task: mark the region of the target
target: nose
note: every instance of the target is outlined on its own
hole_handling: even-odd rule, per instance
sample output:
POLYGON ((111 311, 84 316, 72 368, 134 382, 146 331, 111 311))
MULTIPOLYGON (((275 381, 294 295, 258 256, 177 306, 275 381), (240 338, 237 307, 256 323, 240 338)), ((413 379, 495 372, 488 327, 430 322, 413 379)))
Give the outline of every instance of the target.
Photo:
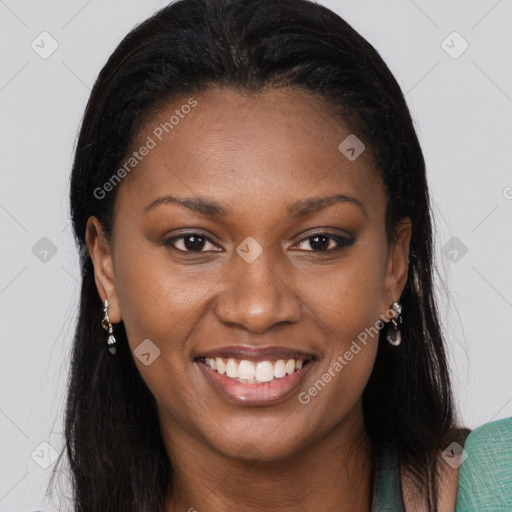
POLYGON ((290 275, 284 272, 283 268, 271 263, 268 251, 264 251, 255 261, 248 263, 235 253, 233 266, 223 280, 223 288, 219 294, 215 306, 215 315, 220 322, 231 326, 235 325, 253 333, 263 333, 277 324, 284 323, 296 323, 301 317, 301 304, 293 290, 294 284, 290 275))

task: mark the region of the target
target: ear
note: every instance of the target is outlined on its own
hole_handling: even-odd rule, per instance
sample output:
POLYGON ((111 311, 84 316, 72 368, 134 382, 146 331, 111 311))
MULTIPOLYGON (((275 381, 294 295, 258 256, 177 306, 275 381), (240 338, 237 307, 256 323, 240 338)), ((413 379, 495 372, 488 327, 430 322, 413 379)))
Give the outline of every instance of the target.
POLYGON ((120 322, 121 318, 113 267, 112 254, 110 243, 104 233, 100 222, 96 217, 92 216, 87 220, 86 231, 86 241, 89 253, 93 262, 95 279, 96 286, 103 304, 108 299, 108 313, 109 319, 112 324, 120 322))
POLYGON ((399 221, 396 227, 393 239, 389 248, 388 255, 386 272, 381 295, 381 315, 384 315, 394 301, 398 301, 406 285, 408 276, 410 242, 412 231, 412 223, 409 217, 405 217, 399 221))

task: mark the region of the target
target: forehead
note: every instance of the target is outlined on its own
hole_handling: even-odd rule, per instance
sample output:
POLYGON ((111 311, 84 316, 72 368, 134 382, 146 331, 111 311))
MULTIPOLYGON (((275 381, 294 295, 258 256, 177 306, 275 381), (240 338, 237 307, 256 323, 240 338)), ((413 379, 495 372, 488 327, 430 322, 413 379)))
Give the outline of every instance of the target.
POLYGON ((355 195, 361 200, 379 207, 379 196, 383 196, 383 187, 368 147, 354 160, 344 151, 357 140, 344 123, 333 116, 332 109, 319 97, 298 89, 275 89, 257 93, 244 92, 227 89, 214 88, 194 96, 175 99, 159 110, 141 128, 132 150, 139 153, 136 164, 123 181, 119 194, 129 198, 132 207, 139 201, 146 203, 165 193, 181 193, 187 196, 196 195, 213 196, 227 203, 250 197, 271 208, 273 203, 282 203, 285 197, 292 201, 305 196, 336 192, 355 195), (151 148, 141 157, 143 146, 151 148))

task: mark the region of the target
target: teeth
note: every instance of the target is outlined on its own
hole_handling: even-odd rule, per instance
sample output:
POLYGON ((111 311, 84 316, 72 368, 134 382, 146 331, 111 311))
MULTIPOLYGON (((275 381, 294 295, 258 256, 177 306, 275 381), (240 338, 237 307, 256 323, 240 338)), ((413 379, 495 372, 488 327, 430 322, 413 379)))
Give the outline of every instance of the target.
POLYGON ((286 374, 286 365, 284 361, 283 360, 279 360, 275 363, 274 368, 274 377, 279 378, 283 378, 286 374))
MULTIPOLYGON (((218 373, 221 374, 221 375, 226 373, 226 370, 225 365, 222 359, 220 358, 216 358, 215 362, 216 364, 218 373)), ((208 361, 211 361, 211 359, 208 359, 208 361)), ((211 365, 210 363, 210 367, 212 367, 211 365)))
POLYGON ((256 367, 256 375, 255 377, 258 382, 268 382, 274 379, 274 367, 270 361, 264 361, 258 363, 256 367))
POLYGON ((226 375, 231 378, 238 378, 238 365, 235 361, 235 360, 231 358, 230 360, 229 358, 226 367, 226 375))
POLYGON ((242 360, 239 365, 238 371, 238 375, 239 379, 250 380, 254 380, 256 373, 256 368, 253 362, 246 360, 242 360))
POLYGON ((205 362, 209 365, 211 369, 216 371, 220 374, 231 378, 239 382, 250 383, 258 383, 269 382, 275 379, 282 378, 295 372, 303 367, 304 361, 291 359, 287 360, 268 361, 262 361, 257 363, 247 360, 236 360, 233 358, 226 359, 218 358, 206 358, 205 362))

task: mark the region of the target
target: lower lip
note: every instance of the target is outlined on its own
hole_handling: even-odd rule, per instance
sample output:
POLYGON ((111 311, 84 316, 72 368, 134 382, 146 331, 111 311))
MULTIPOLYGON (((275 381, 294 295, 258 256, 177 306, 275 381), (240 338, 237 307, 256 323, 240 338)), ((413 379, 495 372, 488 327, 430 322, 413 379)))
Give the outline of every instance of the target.
POLYGON ((254 384, 246 384, 238 382, 213 370, 203 360, 197 360, 196 362, 206 378, 214 387, 219 392, 229 399, 239 404, 250 405, 268 405, 282 400, 293 394, 300 386, 310 369, 314 366, 313 361, 310 361, 299 370, 280 378, 275 378, 269 382, 254 384))

